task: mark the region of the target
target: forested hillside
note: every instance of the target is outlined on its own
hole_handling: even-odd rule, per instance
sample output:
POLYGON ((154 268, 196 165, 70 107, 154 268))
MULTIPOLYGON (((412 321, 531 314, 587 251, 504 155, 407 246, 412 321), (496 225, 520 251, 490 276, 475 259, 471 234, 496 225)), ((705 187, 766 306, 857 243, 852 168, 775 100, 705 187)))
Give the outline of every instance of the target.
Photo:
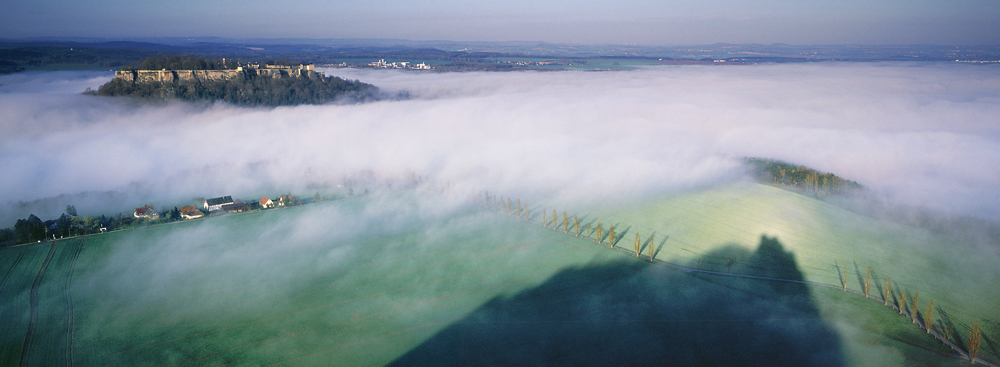
POLYGON ((752 175, 760 181, 775 184, 790 186, 809 191, 833 194, 839 194, 862 188, 857 182, 846 180, 831 173, 822 173, 813 169, 780 161, 758 158, 745 158, 750 167, 752 175))
POLYGON ((375 99, 379 90, 372 85, 355 80, 351 81, 336 77, 308 78, 276 78, 254 75, 243 79, 209 80, 199 80, 169 83, 161 82, 133 82, 120 79, 115 79, 102 86, 96 91, 96 95, 109 96, 127 96, 151 99, 197 101, 223 101, 237 105, 254 106, 274 106, 308 104, 322 104, 337 100, 360 101, 375 99))

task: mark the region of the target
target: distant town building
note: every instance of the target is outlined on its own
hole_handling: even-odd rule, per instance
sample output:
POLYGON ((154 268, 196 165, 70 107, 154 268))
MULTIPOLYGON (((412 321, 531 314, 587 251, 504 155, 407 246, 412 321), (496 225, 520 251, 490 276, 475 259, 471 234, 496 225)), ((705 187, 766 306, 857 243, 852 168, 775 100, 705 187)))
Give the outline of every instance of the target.
POLYGON ((430 66, 424 63, 415 64, 413 65, 409 62, 387 62, 383 59, 379 59, 381 60, 370 62, 368 65, 372 67, 379 68, 404 69, 425 70, 429 70, 432 68, 430 66))
POLYGON ((266 197, 263 197, 259 202, 261 207, 265 209, 272 208, 275 206, 274 202, 270 199, 266 197))
POLYGON ((205 200, 203 204, 203 208, 209 212, 218 210, 222 209, 222 206, 225 205, 233 204, 234 202, 231 196, 223 196, 225 197, 220 197, 208 199, 205 200))

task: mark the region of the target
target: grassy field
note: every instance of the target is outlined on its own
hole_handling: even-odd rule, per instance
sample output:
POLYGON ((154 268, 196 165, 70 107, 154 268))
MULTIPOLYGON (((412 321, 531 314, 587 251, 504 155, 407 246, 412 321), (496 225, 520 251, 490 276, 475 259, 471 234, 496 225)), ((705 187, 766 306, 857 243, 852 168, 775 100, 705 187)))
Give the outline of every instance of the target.
MULTIPOLYGON (((431 194, 407 193, 387 196, 342 200, 300 207, 220 217, 0 250, 2 313, 0 362, 4 365, 192 365, 463 365, 475 362, 509 363, 694 365, 715 364, 858 365, 963 365, 948 350, 882 304, 833 289, 684 273, 526 222, 470 206, 447 209, 444 198, 431 194), (33 314, 30 300, 33 287, 37 302, 33 314)), ((799 245, 780 237, 776 253, 794 252, 766 270, 814 278, 816 271, 800 260, 799 245)), ((745 250, 698 248, 705 256, 743 256, 748 264, 770 255, 756 247, 760 235, 744 237, 745 250)), ((693 262, 693 257, 669 246, 682 237, 671 233, 657 257, 693 262)), ((752 273, 762 270, 740 263, 733 269, 752 273)))
POLYGON ((881 297, 885 276, 891 277, 892 287, 890 300, 897 300, 904 290, 909 297, 920 290, 920 314, 931 297, 935 299, 936 310, 935 317, 942 333, 946 333, 959 345, 964 347, 971 323, 980 322, 984 329, 981 354, 996 362, 1000 356, 1000 286, 1000 263, 995 249, 985 249, 949 235, 875 219, 811 197, 777 187, 744 182, 683 195, 657 198, 609 207, 583 208, 577 213, 594 225, 601 220, 606 231, 610 224, 615 224, 623 245, 631 248, 635 231, 645 238, 655 232, 657 259, 699 268, 709 268, 725 271, 730 267, 746 262, 745 255, 719 255, 718 249, 732 246, 753 248, 763 235, 776 238, 794 254, 805 280, 839 286, 846 268, 848 289, 862 290, 868 267, 872 268, 871 294, 881 297))

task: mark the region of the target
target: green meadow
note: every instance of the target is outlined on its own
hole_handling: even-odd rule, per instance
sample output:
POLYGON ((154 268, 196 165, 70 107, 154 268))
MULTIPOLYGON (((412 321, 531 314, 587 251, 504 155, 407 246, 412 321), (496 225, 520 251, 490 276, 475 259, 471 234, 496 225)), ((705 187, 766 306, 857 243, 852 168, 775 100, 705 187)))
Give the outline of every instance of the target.
MULTIPOLYGON (((71 365, 94 366, 117 365, 183 366, 234 365, 256 366, 537 364, 628 365, 965 365, 952 352, 898 313, 872 300, 828 287, 685 272, 516 218, 429 193, 412 192, 325 202, 306 206, 227 216, 1 249, 0 364, 35 366, 71 365)), ((965 291, 960 288, 975 279, 974 258, 964 270, 952 266, 963 257, 929 245, 945 239, 910 228, 875 223, 815 199, 767 186, 744 184, 589 211, 583 222, 615 223, 623 247, 631 248, 636 231, 644 238, 655 231, 656 258, 688 266, 755 275, 779 275, 829 284, 840 284, 837 267, 849 267, 851 289, 858 289, 857 273, 870 265, 879 275, 891 275, 901 289, 921 290, 921 305, 932 296, 959 329, 975 320, 995 322, 989 315, 994 290, 965 291)), ((996 362, 996 346, 985 341, 981 355, 996 362)), ((995 339, 995 330, 985 326, 984 337, 995 339)))
POLYGON ((919 290, 919 318, 924 313, 927 302, 934 297, 936 324, 958 345, 965 347, 972 322, 980 322, 985 340, 979 354, 997 362, 1000 334, 1000 268, 994 243, 990 248, 947 234, 873 218, 797 192, 747 181, 690 193, 606 206, 582 209, 578 214, 594 227, 599 219, 607 232, 608 225, 615 224, 621 246, 632 248, 636 231, 646 240, 653 233, 656 259, 698 268, 728 272, 741 265, 750 266, 745 255, 720 253, 719 249, 730 247, 752 247, 764 236, 776 238, 794 255, 805 281, 840 286, 846 269, 848 290, 862 291, 868 267, 872 268, 870 294, 882 298, 886 276, 891 278, 890 302, 897 301, 904 291, 909 298, 919 290))

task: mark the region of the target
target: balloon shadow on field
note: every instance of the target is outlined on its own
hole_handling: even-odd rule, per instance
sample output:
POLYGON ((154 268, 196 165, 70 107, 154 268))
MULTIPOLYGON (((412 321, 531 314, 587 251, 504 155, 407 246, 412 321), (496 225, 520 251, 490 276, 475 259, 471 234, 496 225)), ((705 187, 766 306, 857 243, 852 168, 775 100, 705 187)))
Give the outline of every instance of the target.
MULTIPOLYGON (((469 315, 445 328, 396 360, 391 365, 465 366, 470 365, 642 365, 703 366, 709 365, 842 366, 844 361, 840 338, 821 317, 805 284, 681 272, 667 267, 630 259, 562 270, 537 287, 508 297, 495 297, 469 315)), ((750 275, 769 276, 801 280, 802 276, 791 253, 785 251, 777 239, 763 238, 756 252, 735 245, 713 250, 714 258, 738 258, 732 270, 750 275)))

